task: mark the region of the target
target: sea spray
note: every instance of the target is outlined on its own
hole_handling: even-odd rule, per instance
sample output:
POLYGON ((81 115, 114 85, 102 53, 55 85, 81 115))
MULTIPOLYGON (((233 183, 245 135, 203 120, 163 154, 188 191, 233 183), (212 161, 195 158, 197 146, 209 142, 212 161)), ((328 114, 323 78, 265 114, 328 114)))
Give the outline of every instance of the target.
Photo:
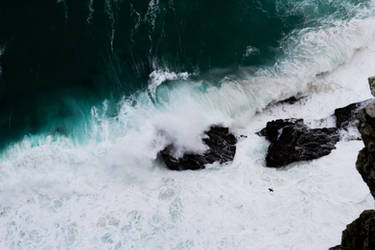
MULTIPOLYGON (((276 1, 278 14, 289 15, 287 11, 306 14, 306 22, 298 22, 280 41, 271 43, 281 47, 274 62, 268 58, 261 46, 253 45, 260 53, 250 53, 249 60, 216 81, 202 75, 176 77, 182 72, 197 72, 182 69, 173 62, 165 68, 162 63, 133 57, 138 72, 147 72, 146 79, 137 91, 114 100, 98 101, 93 104, 72 105, 82 116, 72 122, 66 119, 66 129, 56 129, 62 124, 55 121, 37 132, 26 135, 5 149, 0 156, 0 221, 0 247, 40 249, 44 247, 80 249, 103 248, 126 249, 276 249, 325 249, 339 243, 341 230, 364 209, 374 207, 368 190, 353 167, 357 152, 363 145, 359 142, 339 142, 332 154, 318 160, 290 166, 282 172, 264 168, 267 142, 255 134, 270 120, 277 118, 302 117, 308 122, 329 116, 335 108, 369 98, 367 79, 375 67, 373 6, 353 6, 357 1, 333 1, 325 3, 318 1, 276 1), (204 131, 213 124, 229 126, 235 135, 247 135, 239 140, 233 163, 219 167, 214 164, 199 172, 176 173, 168 170, 156 158, 158 152, 172 141, 180 151, 202 152, 206 149, 201 140, 204 131), (149 74, 167 69, 173 75, 153 88, 154 98, 148 90, 149 74), (269 103, 289 97, 299 92, 308 97, 294 105, 282 104, 266 108, 269 103), (146 70, 148 64, 159 67, 146 70)), ((229 50, 213 58, 220 59, 232 53, 237 56, 228 57, 229 61, 244 55, 244 49, 251 45, 239 46, 227 41, 239 39, 234 36, 222 41, 229 50)), ((132 31, 133 39, 147 43, 148 39, 135 38, 142 29, 141 19, 136 19, 137 24, 132 31)), ((149 2, 143 8, 133 1, 134 17, 147 13, 149 2)), ((267 12, 267 4, 254 1, 261 13, 267 12)), ((127 72, 117 65, 110 72, 120 75, 127 72)), ((161 42, 152 50, 163 52, 161 42)), ((68 19, 74 18, 74 12, 70 12, 68 19)), ((104 41, 109 42, 112 36, 106 36, 104 41)), ((121 39, 121 32, 114 36, 121 39)), ((155 15, 164 14, 161 9, 155 15)), ((81 18, 86 22, 87 14, 81 18)), ((105 82, 112 79, 100 78, 105 82)))

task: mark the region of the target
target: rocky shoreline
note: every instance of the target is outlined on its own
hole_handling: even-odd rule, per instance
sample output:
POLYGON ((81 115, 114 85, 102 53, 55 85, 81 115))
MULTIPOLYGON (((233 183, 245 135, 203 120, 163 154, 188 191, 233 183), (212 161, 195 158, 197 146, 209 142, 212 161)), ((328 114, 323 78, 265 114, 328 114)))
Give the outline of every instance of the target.
MULTIPOLYGON (((265 128, 257 133, 260 136, 264 136, 270 143, 265 160, 266 167, 277 168, 284 167, 295 162, 312 160, 320 158, 329 154, 335 149, 336 143, 343 139, 350 140, 360 140, 361 136, 359 132, 352 134, 344 139, 342 135, 352 128, 356 128, 358 121, 357 114, 362 113, 362 109, 370 104, 373 100, 365 100, 365 101, 354 103, 341 108, 335 109, 332 116, 336 122, 336 127, 311 128, 306 125, 302 119, 293 118, 281 120, 276 120, 268 122, 265 128)), ((184 170, 197 170, 204 169, 207 164, 211 164, 215 162, 224 163, 233 161, 236 151, 237 138, 231 133, 229 128, 219 125, 212 125, 203 135, 202 142, 209 148, 203 153, 186 152, 181 156, 176 156, 176 147, 173 143, 168 145, 158 153, 158 158, 162 160, 168 169, 181 171, 184 170)), ((280 103, 286 102, 293 104, 301 98, 293 97, 280 103)), ((375 87, 375 78, 369 78, 370 86, 375 87)), ((368 116, 362 115, 362 120, 368 116)))
MULTIPOLYGON (((373 197, 375 198, 375 98, 358 103, 354 103, 342 108, 336 109, 334 113, 336 121, 336 127, 328 128, 311 129, 306 126, 302 119, 295 119, 277 120, 268 122, 266 127, 258 133, 261 136, 265 136, 270 142, 266 158, 266 165, 269 167, 282 167, 296 161, 317 159, 328 154, 335 148, 335 144, 340 140, 340 132, 345 131, 352 127, 357 126, 361 138, 366 146, 359 153, 356 164, 356 168, 368 186, 373 197)), ((375 210, 364 210, 358 218, 346 227, 342 234, 341 244, 329 250, 371 250, 375 249, 375 210)), ((371 93, 375 97, 375 77, 370 77, 369 82, 371 93)))
MULTIPOLYGON (((357 114, 373 100, 365 100, 365 101, 354 103, 341 108, 335 109, 333 116, 336 122, 336 127, 310 128, 304 123, 303 119, 292 118, 280 120, 276 120, 268 122, 265 128, 256 134, 266 138, 270 143, 266 157, 266 166, 274 168, 284 167, 294 162, 304 161, 318 159, 331 153, 335 148, 336 143, 343 139, 343 135, 351 128, 355 128, 358 122, 357 114)), ((354 140, 361 139, 358 131, 358 134, 348 136, 344 139, 354 140)), ((320 120, 324 121, 325 119, 320 120)))
MULTIPOLYGON (((309 128, 302 119, 289 119, 269 121, 266 127, 256 134, 263 136, 270 142, 265 161, 267 167, 280 168, 294 162, 317 159, 331 153, 335 148, 335 144, 342 139, 341 134, 351 128, 357 126, 359 132, 358 136, 349 139, 362 139, 365 146, 359 153, 356 164, 356 168, 370 189, 372 195, 375 199, 375 99, 365 100, 366 101, 351 104, 345 107, 336 109, 334 115, 336 122, 336 126, 327 128, 309 128)), ((199 170, 214 162, 225 163, 233 160, 236 152, 237 139, 226 126, 212 125, 204 134, 202 141, 207 147, 206 151, 200 154, 188 152, 179 157, 175 157, 175 145, 171 144, 159 152, 159 157, 170 170, 199 170)), ((329 250, 375 250, 375 210, 364 210, 360 217, 347 226, 342 235, 341 245, 334 247, 329 250)), ((375 97, 375 77, 371 77, 369 81, 371 92, 375 97)))
MULTIPOLYGON (((359 121, 358 128, 365 146, 359 153, 356 164, 356 168, 368 186, 373 197, 375 198, 375 99, 365 107, 360 110, 357 117, 359 121)), ((365 210, 360 216, 360 217, 346 227, 342 234, 342 238, 341 245, 331 248, 331 250, 370 250, 375 249, 375 210, 365 210)), ((375 96, 375 77, 369 78, 369 83, 372 95, 375 96)))

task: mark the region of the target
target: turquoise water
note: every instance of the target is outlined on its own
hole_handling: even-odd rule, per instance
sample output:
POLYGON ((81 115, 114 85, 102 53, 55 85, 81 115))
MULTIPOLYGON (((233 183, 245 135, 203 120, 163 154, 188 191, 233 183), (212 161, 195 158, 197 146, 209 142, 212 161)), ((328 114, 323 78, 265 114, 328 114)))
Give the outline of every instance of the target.
POLYGON ((103 0, 77 1, 59 0, 55 2, 41 1, 20 7, 16 1, 8 1, 0 4, 0 22, 2 26, 0 34, 1 55, 0 96, 0 146, 3 147, 22 138, 23 136, 41 133, 60 133, 75 138, 84 131, 75 128, 89 119, 92 106, 100 104, 104 99, 110 103, 112 115, 118 111, 116 103, 123 97, 132 95, 136 92, 145 90, 150 83, 150 73, 159 70, 173 72, 189 72, 189 78, 197 81, 204 80, 208 85, 218 85, 222 79, 229 78, 241 79, 253 74, 261 69, 275 65, 284 57, 293 57, 293 43, 298 47, 298 35, 301 30, 316 29, 332 25, 338 21, 348 21, 357 16, 359 11, 369 7, 369 2, 357 0, 333 1, 280 0, 200 1, 149 0, 139 1, 103 0))
MULTIPOLYGON (((264 161, 268 143, 256 134, 268 121, 278 118, 298 117, 315 126, 320 126, 319 120, 331 116, 335 108, 370 98, 367 77, 375 73, 375 1, 317 1, 313 0, 235 1, 150 0, 146 1, 114 0, 59 0, 20 4, 15 1, 0 1, 0 145, 0 249, 265 249, 327 249, 339 243, 342 230, 365 209, 372 209, 375 202, 354 166, 357 153, 363 145, 358 141, 341 141, 330 155, 311 162, 302 162, 282 170, 266 169, 264 161), (157 158, 158 152, 173 142, 177 152, 201 152, 206 149, 201 140, 204 131, 213 124, 228 126, 233 134, 239 137, 235 158, 228 164, 213 164, 201 171, 169 172, 157 158), (296 95, 307 97, 294 104, 266 105, 296 95)), ((327 126, 335 124, 333 119, 326 119, 327 126)))

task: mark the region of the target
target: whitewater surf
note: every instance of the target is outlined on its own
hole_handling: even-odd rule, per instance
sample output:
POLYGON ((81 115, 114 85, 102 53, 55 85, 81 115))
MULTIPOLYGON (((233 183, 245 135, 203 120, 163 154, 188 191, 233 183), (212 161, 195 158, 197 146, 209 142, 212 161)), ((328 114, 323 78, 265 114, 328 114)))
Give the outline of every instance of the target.
MULTIPOLYGON (((283 1, 240 1, 236 3, 205 1, 194 3, 187 1, 58 1, 50 5, 29 7, 44 20, 55 20, 52 26, 38 24, 31 34, 24 27, 17 32, 11 30, 20 26, 14 23, 0 32, 0 104, 1 149, 0 161, 0 249, 326 249, 340 243, 342 230, 365 209, 375 208, 370 193, 354 166, 358 151, 364 146, 361 141, 340 141, 330 155, 311 161, 294 163, 280 170, 265 168, 265 157, 269 143, 256 134, 270 120, 294 117, 302 118, 312 127, 323 126, 317 120, 329 117, 336 108, 371 98, 367 78, 375 73, 375 7, 373 1, 338 0, 324 2, 303 0, 283 1), (233 162, 222 164, 214 163, 199 171, 171 171, 156 157, 164 147, 173 142, 179 153, 188 152, 202 153, 206 148, 201 139, 205 131, 214 124, 226 126, 239 139, 233 162), (268 105, 292 96, 306 97, 293 104, 268 105), (30 50, 19 43, 30 36, 43 38, 43 42, 29 40, 30 50), (76 45, 59 35, 63 31, 76 45), (51 65, 51 56, 57 56, 56 65, 51 65), (45 15, 53 9, 56 16, 45 15)), ((28 6, 21 11, 7 4, 4 8, 26 16, 28 6)), ((7 15, 0 22, 13 19, 7 15)), ((334 125, 334 119, 330 118, 326 122, 334 125)))

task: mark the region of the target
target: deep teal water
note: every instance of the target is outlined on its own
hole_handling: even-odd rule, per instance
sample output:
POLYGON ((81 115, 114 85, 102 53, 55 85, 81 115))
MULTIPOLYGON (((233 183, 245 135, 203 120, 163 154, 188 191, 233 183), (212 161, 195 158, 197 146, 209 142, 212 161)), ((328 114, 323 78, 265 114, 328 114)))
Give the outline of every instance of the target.
POLYGON ((89 115, 91 106, 105 99, 114 104, 120 98, 146 88, 149 82, 149 74, 158 68, 176 72, 192 72, 195 78, 206 78, 213 82, 244 67, 255 68, 274 64, 277 58, 283 55, 282 41, 293 35, 294 31, 329 23, 337 19, 348 20, 355 15, 356 6, 361 5, 365 8, 368 1, 354 0, 334 0, 330 1, 306 0, 157 0, 97 0, 19 1, 8 0, 0 2, 0 63, 1 67, 0 82, 0 148, 21 138, 25 135, 43 132, 68 134, 72 126, 89 115))

